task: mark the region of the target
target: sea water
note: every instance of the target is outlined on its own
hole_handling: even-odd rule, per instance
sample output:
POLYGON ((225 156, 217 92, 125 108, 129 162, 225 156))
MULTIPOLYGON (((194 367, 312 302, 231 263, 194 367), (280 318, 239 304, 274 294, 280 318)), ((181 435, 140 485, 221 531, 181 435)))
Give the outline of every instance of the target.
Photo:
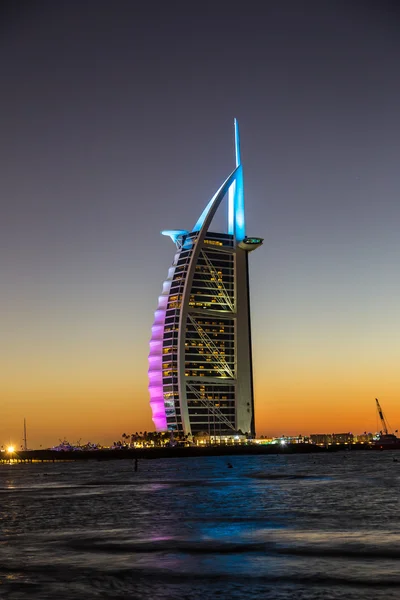
POLYGON ((287 600, 400 599, 400 456, 398 452, 353 451, 312 455, 284 455, 139 460, 137 472, 131 460, 0 465, 0 598, 15 600, 159 599, 204 600, 210 598, 287 600))

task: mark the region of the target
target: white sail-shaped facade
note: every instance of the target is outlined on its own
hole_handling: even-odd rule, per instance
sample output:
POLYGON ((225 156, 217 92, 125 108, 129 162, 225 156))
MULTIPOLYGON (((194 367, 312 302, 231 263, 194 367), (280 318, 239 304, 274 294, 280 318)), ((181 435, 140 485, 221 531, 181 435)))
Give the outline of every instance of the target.
POLYGON ((176 252, 161 294, 152 331, 149 359, 149 389, 153 420, 157 429, 175 431, 185 435, 207 432, 212 436, 231 435, 238 432, 255 434, 251 344, 248 264, 248 253, 262 244, 262 238, 248 238, 245 234, 243 179, 240 151, 238 126, 235 119, 236 167, 209 202, 191 232, 184 230, 164 231, 176 243, 176 252), (213 219, 218 208, 227 196, 228 202, 228 217, 227 232, 220 233, 211 231, 213 219))

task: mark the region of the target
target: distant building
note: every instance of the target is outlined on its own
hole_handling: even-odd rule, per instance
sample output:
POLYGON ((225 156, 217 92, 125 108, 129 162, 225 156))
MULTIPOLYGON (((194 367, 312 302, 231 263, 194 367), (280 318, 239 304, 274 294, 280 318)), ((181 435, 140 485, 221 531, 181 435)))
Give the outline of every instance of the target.
POLYGON ((312 434, 311 433, 310 438, 311 443, 318 445, 327 445, 332 443, 332 435, 330 434, 312 434))
POLYGON ((255 435, 249 295, 248 253, 262 245, 262 239, 245 237, 244 193, 238 124, 235 119, 235 141, 236 167, 206 206, 192 230, 170 230, 161 232, 171 237, 176 246, 175 255, 161 294, 152 331, 149 359, 149 390, 153 421, 158 430, 176 431, 184 435, 193 435, 204 432, 215 438, 241 432, 255 435), (228 197, 228 219, 226 232, 210 232, 215 213, 225 197, 228 197))
POLYGON ((311 434, 310 439, 313 444, 322 445, 338 444, 349 443, 353 443, 354 437, 352 433, 335 433, 331 434, 311 434))
POLYGON ((370 433, 363 433, 365 434, 360 434, 356 436, 355 441, 359 442, 360 443, 371 443, 374 439, 374 434, 370 433))
POLYGON ((353 434, 348 432, 349 433, 334 433, 332 436, 333 440, 332 438, 333 443, 341 443, 339 444, 346 443, 353 443, 354 439, 354 438, 353 434))

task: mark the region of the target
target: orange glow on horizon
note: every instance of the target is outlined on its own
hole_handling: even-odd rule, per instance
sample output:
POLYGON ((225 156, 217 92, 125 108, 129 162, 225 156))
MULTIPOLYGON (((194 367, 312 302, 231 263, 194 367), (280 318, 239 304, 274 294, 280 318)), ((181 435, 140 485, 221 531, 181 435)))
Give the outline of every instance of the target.
MULTIPOLYGON (((59 389, 52 387, 46 392, 44 386, 31 391, 30 401, 26 402, 26 394, 21 391, 8 395, 6 418, 0 423, 0 440, 11 439, 20 440, 16 447, 23 443, 23 417, 27 419, 28 448, 48 447, 58 444, 61 438, 75 444, 77 440, 96 442, 107 445, 120 438, 123 433, 133 433, 137 431, 154 431, 145 383, 133 393, 134 385, 117 386, 103 383, 99 388, 87 384, 74 390, 72 385, 59 389)), ((382 377, 378 382, 371 373, 358 385, 358 377, 352 381, 335 379, 331 381, 322 376, 318 379, 304 376, 287 378, 285 382, 273 380, 265 383, 255 379, 256 434, 271 436, 342 432, 362 433, 366 431, 374 433, 380 429, 375 408, 375 396, 379 397, 386 416, 393 430, 397 429, 400 423, 399 395, 394 395, 392 389, 400 389, 400 381, 382 377)))
MULTIPOLYGON (((89 441, 108 445, 121 438, 122 433, 153 431, 147 386, 147 352, 152 313, 149 309, 139 330, 113 329, 109 323, 103 332, 100 328, 83 340, 61 339, 51 344, 53 338, 43 339, 41 344, 29 346, 28 339, 21 336, 19 346, 16 337, 3 356, 0 390, 3 412, 0 422, 0 445, 13 438, 17 449, 23 444, 23 418, 27 420, 28 448, 50 447, 65 439, 72 443, 89 441)), ((280 322, 265 322, 255 310, 253 322, 262 324, 259 328, 253 327, 255 414, 257 435, 271 436, 342 432, 362 433, 366 431, 374 433, 380 429, 376 414, 375 397, 379 399, 392 430, 400 429, 400 375, 398 371, 399 354, 396 337, 387 329, 385 337, 381 330, 365 342, 365 336, 327 330, 323 336, 317 328, 311 334, 302 322, 297 326, 294 317, 288 325, 285 313, 280 322)))

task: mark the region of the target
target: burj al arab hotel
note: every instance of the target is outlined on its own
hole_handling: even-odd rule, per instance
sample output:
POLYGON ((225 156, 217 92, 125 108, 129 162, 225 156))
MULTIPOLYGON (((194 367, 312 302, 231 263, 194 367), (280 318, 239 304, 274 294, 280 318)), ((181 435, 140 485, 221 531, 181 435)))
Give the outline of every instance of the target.
POLYGON ((238 122, 234 121, 236 166, 206 206, 191 231, 182 229, 163 231, 162 234, 170 237, 177 248, 159 299, 152 331, 149 359, 149 390, 153 421, 158 431, 173 431, 185 435, 207 432, 211 436, 234 435, 237 431, 255 435, 251 337, 249 291, 248 254, 262 244, 262 238, 246 237, 244 203, 243 172, 241 161, 238 122), (227 204, 227 223, 225 232, 213 232, 212 226, 215 213, 225 199, 227 204))

